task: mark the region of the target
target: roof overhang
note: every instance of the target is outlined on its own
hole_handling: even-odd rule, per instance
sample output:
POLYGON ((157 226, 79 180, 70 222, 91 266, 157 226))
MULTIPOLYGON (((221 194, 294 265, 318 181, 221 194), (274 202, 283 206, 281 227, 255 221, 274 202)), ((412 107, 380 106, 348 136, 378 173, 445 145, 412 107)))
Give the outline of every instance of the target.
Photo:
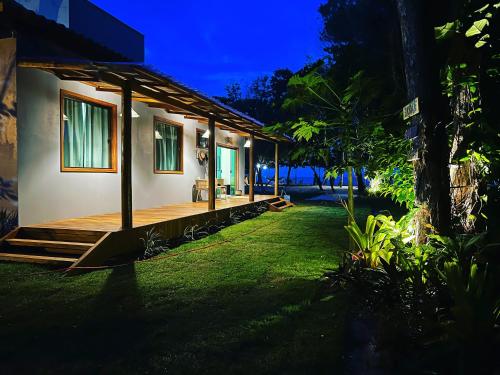
POLYGON ((219 101, 174 80, 143 65, 125 63, 85 62, 63 62, 33 61, 18 61, 19 67, 40 69, 52 73, 62 80, 77 81, 93 86, 99 91, 121 93, 123 87, 129 87, 133 92, 133 100, 145 103, 151 107, 163 109, 170 113, 183 115, 188 118, 206 122, 209 118, 213 118, 219 128, 237 133, 243 136, 253 135, 258 138, 273 142, 291 142, 288 138, 278 135, 268 133, 263 130, 264 124, 255 119, 224 104, 219 101))

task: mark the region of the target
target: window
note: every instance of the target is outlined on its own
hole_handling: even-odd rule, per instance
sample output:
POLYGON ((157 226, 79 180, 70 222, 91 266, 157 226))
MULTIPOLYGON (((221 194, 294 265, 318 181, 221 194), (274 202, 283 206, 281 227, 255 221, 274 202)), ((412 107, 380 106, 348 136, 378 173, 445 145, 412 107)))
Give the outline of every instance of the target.
POLYGON ((155 173, 183 173, 183 157, 182 153, 183 141, 183 129, 181 124, 159 118, 155 118, 154 122, 155 156, 155 173))
POLYGON ((199 148, 207 149, 208 147, 208 138, 203 138, 203 136, 206 132, 206 130, 200 129, 196 129, 196 147, 199 148))
POLYGON ((66 172, 116 172, 116 106, 93 99, 67 92, 61 90, 61 171, 66 172))

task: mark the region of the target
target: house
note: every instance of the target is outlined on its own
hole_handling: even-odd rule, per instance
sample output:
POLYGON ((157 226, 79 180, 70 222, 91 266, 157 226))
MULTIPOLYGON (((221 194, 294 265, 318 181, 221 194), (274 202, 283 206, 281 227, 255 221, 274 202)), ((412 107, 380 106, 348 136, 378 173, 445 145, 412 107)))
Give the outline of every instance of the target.
POLYGON ((140 236, 153 227, 168 238, 181 235, 187 226, 226 218, 232 209, 260 203, 284 206, 279 198, 276 183, 275 196, 254 196, 253 139, 260 138, 276 144, 276 155, 282 137, 265 133, 260 122, 227 106, 144 65, 144 36, 86 0, 5 0, 0 2, 0 205, 3 227, 16 226, 1 242, 0 260, 60 263, 75 267, 98 265, 113 257, 136 251, 140 246, 140 236), (249 194, 245 198, 245 152, 249 153, 249 194), (230 197, 219 201, 223 186, 230 197), (192 202, 193 196, 205 198, 203 202, 192 202), (91 29, 85 26, 88 19, 93 20, 91 29), (201 188, 193 194, 193 185, 201 188))

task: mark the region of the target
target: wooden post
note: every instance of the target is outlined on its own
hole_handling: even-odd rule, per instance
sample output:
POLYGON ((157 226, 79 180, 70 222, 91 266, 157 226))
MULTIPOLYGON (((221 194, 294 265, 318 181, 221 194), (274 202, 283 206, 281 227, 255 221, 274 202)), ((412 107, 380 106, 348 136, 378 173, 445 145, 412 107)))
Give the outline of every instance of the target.
POLYGON ((133 225, 132 210, 132 90, 128 84, 122 87, 122 141, 121 148, 122 152, 121 173, 121 203, 122 229, 131 229, 133 225))
POLYGON ((208 209, 211 210, 215 210, 216 194, 216 145, 215 141, 216 137, 215 130, 215 119, 209 117, 209 150, 208 154, 209 158, 208 163, 208 175, 209 190, 208 209))
POLYGON ((254 194, 255 177, 254 164, 254 148, 255 138, 253 134, 251 134, 250 137, 249 159, 249 201, 253 203, 255 199, 254 194))
POLYGON ((277 143, 275 143, 275 180, 274 195, 277 196, 279 195, 279 144, 277 143))

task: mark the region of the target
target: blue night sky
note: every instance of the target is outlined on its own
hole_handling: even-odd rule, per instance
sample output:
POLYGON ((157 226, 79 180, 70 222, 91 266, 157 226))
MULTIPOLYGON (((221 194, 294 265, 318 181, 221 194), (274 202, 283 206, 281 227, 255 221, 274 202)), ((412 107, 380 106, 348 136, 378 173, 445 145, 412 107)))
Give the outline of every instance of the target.
POLYGON ((131 2, 120 0, 92 0, 94 3, 144 34, 146 41, 146 63, 183 82, 210 95, 225 95, 225 85, 234 82, 242 83, 243 90, 256 77, 266 74, 270 75, 275 69, 288 68, 295 72, 307 62, 322 57, 322 45, 319 38, 322 25, 318 9, 322 0, 184 0, 146 0, 131 2))

